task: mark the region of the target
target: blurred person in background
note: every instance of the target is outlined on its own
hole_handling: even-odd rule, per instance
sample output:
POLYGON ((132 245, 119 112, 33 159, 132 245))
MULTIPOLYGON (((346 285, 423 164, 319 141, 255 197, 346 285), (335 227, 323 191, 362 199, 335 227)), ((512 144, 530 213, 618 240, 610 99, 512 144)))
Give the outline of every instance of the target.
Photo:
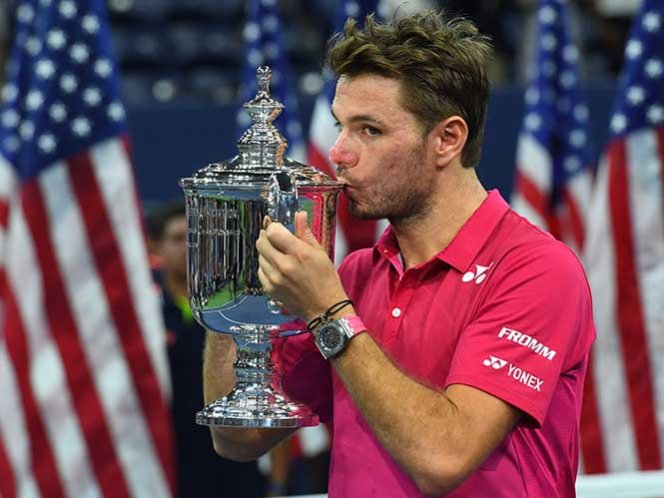
POLYGON ((241 463, 219 458, 215 455, 208 430, 195 423, 195 415, 203 406, 203 393, 201 373, 205 331, 195 320, 189 305, 186 260, 187 229, 185 207, 183 201, 172 201, 154 207, 148 213, 146 221, 149 241, 148 248, 157 257, 152 259, 158 266, 155 270, 155 279, 162 291, 162 308, 167 334, 172 390, 172 407, 176 452, 178 494, 180 498, 210 497, 219 498, 254 498, 284 494, 287 489, 288 463, 288 450, 286 446, 275 449, 270 455, 271 462, 270 475, 266 482, 260 475, 256 462, 241 463))

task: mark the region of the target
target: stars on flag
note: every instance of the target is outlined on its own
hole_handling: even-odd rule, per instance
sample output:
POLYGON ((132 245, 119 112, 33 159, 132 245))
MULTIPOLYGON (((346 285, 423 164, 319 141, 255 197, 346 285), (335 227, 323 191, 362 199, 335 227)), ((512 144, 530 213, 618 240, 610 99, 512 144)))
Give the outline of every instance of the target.
POLYGON ((66 45, 67 41, 65 34, 62 30, 58 29, 54 29, 48 32, 47 39, 47 45, 54 50, 58 50, 62 48, 66 45))
POLYGON ((77 14, 77 10, 76 5, 72 0, 68 0, 61 1, 58 9, 60 14, 67 19, 72 19, 77 14))
POLYGON ((645 64, 644 70, 647 77, 654 79, 658 78, 662 76, 663 68, 661 59, 651 58, 645 64))
POLYGON ((654 12, 648 12, 644 17, 642 23, 646 31, 650 32, 654 32, 658 31, 661 27, 661 19, 659 14, 654 12))
POLYGON ((627 119, 625 115, 620 113, 615 113, 611 119, 610 126, 612 130, 616 133, 620 133, 626 129, 627 125, 627 119))
POLYGON ((102 28, 98 14, 71 0, 39 0, 39 4, 23 3, 17 7, 16 45, 14 50, 19 57, 28 59, 28 63, 21 65, 21 71, 32 71, 29 75, 22 75, 10 66, 6 81, 0 93, 0 153, 5 153, 13 163, 19 157, 33 158, 35 170, 70 152, 84 148, 94 138, 96 130, 112 129, 119 131, 125 128, 126 113, 121 103, 112 98, 114 71, 106 50, 93 43, 102 28), (43 16, 52 16, 54 11, 56 16, 47 22, 43 16), (44 7, 52 6, 53 11, 36 7, 40 4, 44 7), (18 100, 18 94, 25 96, 18 100))
POLYGON ((530 84, 525 93, 526 113, 524 120, 524 130, 532 135, 548 149, 554 143, 559 143, 552 161, 557 162, 560 175, 556 175, 556 181, 562 185, 567 181, 568 176, 582 171, 589 162, 588 151, 588 112, 580 97, 578 86, 579 82, 577 65, 579 57, 578 49, 573 44, 563 27, 564 22, 561 2, 549 2, 541 5, 538 11, 540 27, 538 58, 530 84))
POLYGON ((349 1, 345 3, 344 8, 345 14, 347 17, 351 17, 356 18, 360 13, 360 6, 354 1, 349 1))
POLYGON ((55 72, 55 66, 51 60, 47 59, 42 59, 37 62, 36 67, 36 73, 39 78, 44 79, 50 79, 55 72))
POLYGON ((92 35, 97 33, 100 28, 99 19, 94 15, 89 14, 84 16, 81 21, 81 24, 83 28, 87 33, 92 35))
POLYGON ((538 43, 529 83, 525 93, 525 112, 517 149, 517 171, 512 203, 515 210, 580 252, 584 242, 585 207, 590 196, 592 165, 588 109, 584 101, 579 82, 578 69, 579 52, 574 45, 567 26, 567 7, 563 0, 540 0, 538 12, 538 43))
POLYGON ((661 125, 664 121, 664 93, 663 68, 660 50, 664 43, 664 34, 661 21, 661 13, 653 10, 645 13, 640 23, 635 26, 625 49, 625 79, 621 80, 619 92, 621 96, 617 101, 610 123, 611 133, 615 135, 625 134, 636 129, 661 125))
POLYGON ((67 117, 67 111, 65 105, 60 102, 57 102, 50 106, 49 114, 52 119, 55 123, 60 123, 64 121, 67 117))

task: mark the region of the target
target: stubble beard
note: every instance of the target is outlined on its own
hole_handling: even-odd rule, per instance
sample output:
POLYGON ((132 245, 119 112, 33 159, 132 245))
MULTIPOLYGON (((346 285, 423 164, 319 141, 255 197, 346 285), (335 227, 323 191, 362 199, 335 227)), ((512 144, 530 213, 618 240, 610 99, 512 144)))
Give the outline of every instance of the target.
POLYGON ((349 211, 354 217, 365 220, 386 218, 393 224, 399 224, 415 222, 425 216, 429 210, 430 198, 433 187, 431 180, 424 175, 424 163, 425 159, 423 146, 420 144, 403 156, 411 158, 405 163, 400 164, 395 163, 386 172, 387 176, 399 174, 398 178, 392 176, 389 182, 368 191, 368 199, 366 203, 360 204, 349 198, 349 211))

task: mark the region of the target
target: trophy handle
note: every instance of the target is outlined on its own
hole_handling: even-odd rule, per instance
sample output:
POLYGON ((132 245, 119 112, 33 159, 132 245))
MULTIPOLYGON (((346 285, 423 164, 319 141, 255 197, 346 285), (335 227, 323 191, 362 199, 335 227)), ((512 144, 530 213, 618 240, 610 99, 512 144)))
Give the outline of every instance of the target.
POLYGON ((267 213, 272 220, 280 223, 287 227, 290 231, 294 232, 294 218, 298 208, 298 192, 296 182, 289 172, 282 171, 271 174, 268 182, 267 213))

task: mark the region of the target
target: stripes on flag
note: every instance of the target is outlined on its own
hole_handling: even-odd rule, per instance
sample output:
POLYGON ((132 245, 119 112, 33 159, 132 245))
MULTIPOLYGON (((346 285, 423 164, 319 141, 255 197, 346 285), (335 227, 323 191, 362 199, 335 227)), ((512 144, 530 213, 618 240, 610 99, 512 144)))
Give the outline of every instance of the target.
MULTIPOLYGON (((571 39, 568 26, 568 4, 557 0, 540 0, 538 10, 538 34, 531 79, 525 93, 525 114, 517 146, 517 167, 511 204, 514 209, 532 222, 565 242, 580 255, 583 251, 592 185, 591 152, 588 108, 582 96, 579 83, 578 50, 571 39)), ((598 388, 593 377, 588 374, 586 378, 580 423, 581 427, 580 442, 582 467, 584 472, 602 472, 605 466, 604 455, 597 450, 602 434, 600 427, 601 408, 596 397, 598 388)), ((599 367, 597 358, 590 358, 590 369, 599 367)))
POLYGON ((164 332, 158 298, 151 281, 140 220, 140 212, 126 140, 126 125, 114 75, 103 2, 99 0, 51 2, 25 1, 17 5, 17 29, 0 111, 0 399, 0 495, 4 498, 31 496, 49 498, 87 497, 168 498, 174 488, 170 417, 165 395, 168 385, 164 332))
POLYGON ((593 353, 591 375, 594 379, 601 432, 591 440, 597 455, 597 466, 586 470, 596 472, 662 469, 664 445, 664 307, 661 302, 664 291, 664 191, 663 185, 664 109, 663 55, 664 51, 664 2, 644 0, 640 12, 635 18, 625 52, 625 62, 615 101, 609 140, 602 159, 590 210, 584 258, 593 292, 597 339, 593 353))

